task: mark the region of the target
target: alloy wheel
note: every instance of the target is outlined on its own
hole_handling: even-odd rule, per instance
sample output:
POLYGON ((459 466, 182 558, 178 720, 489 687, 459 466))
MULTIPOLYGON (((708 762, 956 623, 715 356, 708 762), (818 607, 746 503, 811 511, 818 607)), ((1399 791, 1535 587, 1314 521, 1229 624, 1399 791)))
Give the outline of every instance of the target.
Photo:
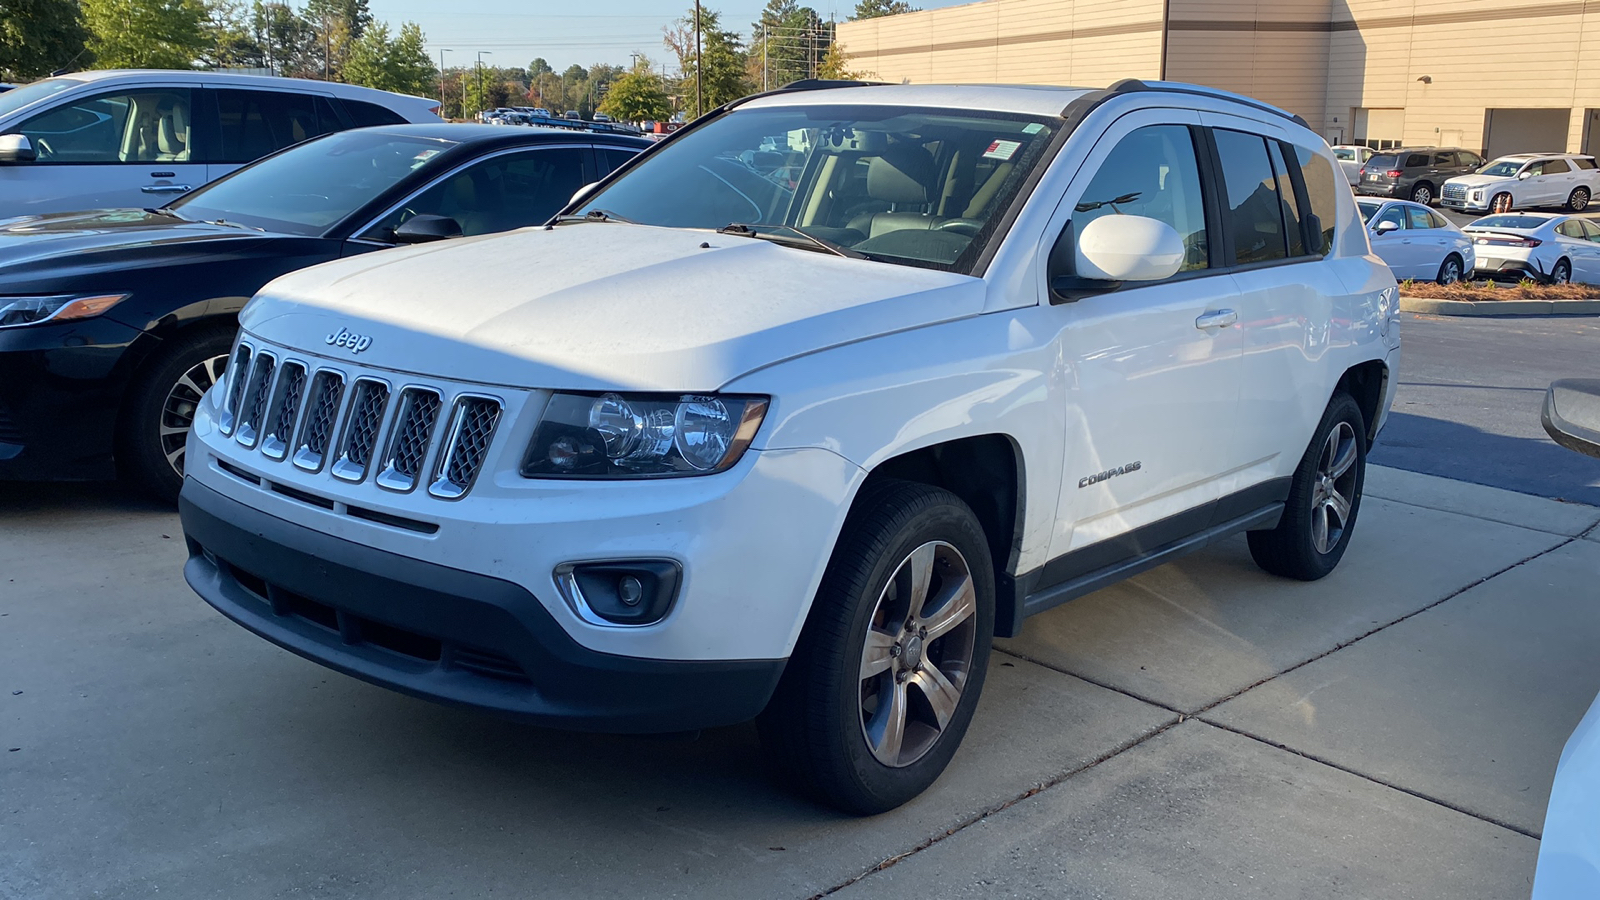
POLYGON ((1563 260, 1557 263, 1552 271, 1551 278, 1552 283, 1558 285, 1564 285, 1570 283, 1571 279, 1571 273, 1570 264, 1563 260))
POLYGON ((880 594, 870 620, 859 667, 861 732, 876 760, 895 769, 913 764, 931 750, 952 720, 972 672, 977 625, 977 588, 965 557, 950 543, 938 541, 923 543, 902 560, 880 594))
POLYGON ((1462 273, 1461 263, 1453 257, 1446 260, 1438 280, 1440 284, 1445 285, 1453 284, 1457 282, 1461 279, 1462 273))
POLYGON ((1330 433, 1318 463, 1317 479, 1313 488, 1312 507, 1312 539, 1317 553, 1326 554, 1338 545, 1350 520, 1357 473, 1355 464, 1358 452, 1355 431, 1348 422, 1339 421, 1330 433))
POLYGON ((178 476, 183 476, 185 450, 188 434, 201 398, 221 377, 225 370, 228 358, 225 354, 204 359, 185 372, 169 390, 164 400, 158 430, 161 451, 178 476))
POLYGON ((1428 206, 1432 198, 1431 190, 1425 186, 1419 186, 1414 189, 1412 197, 1413 202, 1428 206))
POLYGON ((1589 205, 1590 195, 1587 189, 1581 187, 1574 190, 1569 200, 1569 208, 1574 211, 1580 211, 1584 209, 1589 205))

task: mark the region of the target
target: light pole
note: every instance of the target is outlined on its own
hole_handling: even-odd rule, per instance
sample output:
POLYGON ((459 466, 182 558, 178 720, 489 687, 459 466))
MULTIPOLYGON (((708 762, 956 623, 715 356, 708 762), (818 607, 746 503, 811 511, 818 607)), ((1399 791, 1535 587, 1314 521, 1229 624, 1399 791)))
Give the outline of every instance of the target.
POLYGON ((477 87, 477 101, 481 108, 484 98, 482 84, 482 55, 492 55, 492 51, 480 51, 477 51, 476 73, 477 87))
POLYGON ((440 64, 439 62, 440 80, 440 112, 443 113, 446 100, 446 86, 445 77, 444 54, 453 51, 442 47, 439 51, 440 64))
POLYGON ((700 0, 695 1, 695 46, 696 74, 695 78, 696 86, 696 117, 704 114, 702 85, 704 76, 702 54, 701 31, 701 20, 702 16, 700 0))

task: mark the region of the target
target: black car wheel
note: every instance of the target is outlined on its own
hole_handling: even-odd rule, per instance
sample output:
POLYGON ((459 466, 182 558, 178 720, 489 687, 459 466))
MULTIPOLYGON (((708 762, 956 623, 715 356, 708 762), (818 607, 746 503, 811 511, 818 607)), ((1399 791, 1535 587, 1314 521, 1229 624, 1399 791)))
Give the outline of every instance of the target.
POLYGON ((235 330, 231 325, 192 331, 169 340, 164 348, 143 366, 131 388, 120 417, 117 452, 118 465, 124 476, 142 489, 163 500, 175 503, 182 485, 187 435, 202 397, 224 374, 235 330))

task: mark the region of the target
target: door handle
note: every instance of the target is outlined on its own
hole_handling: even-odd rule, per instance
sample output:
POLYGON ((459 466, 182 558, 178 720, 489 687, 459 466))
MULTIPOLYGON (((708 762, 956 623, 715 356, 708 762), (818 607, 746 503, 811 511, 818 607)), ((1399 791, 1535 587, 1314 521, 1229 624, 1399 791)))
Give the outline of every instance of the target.
POLYGON ((1222 328, 1235 324, 1238 320, 1237 312, 1228 308, 1200 315, 1195 321, 1195 328, 1203 330, 1210 328, 1222 328))
POLYGON ((188 185, 160 184, 148 185, 141 187, 142 192, 151 194, 170 193, 184 193, 193 189, 188 185))

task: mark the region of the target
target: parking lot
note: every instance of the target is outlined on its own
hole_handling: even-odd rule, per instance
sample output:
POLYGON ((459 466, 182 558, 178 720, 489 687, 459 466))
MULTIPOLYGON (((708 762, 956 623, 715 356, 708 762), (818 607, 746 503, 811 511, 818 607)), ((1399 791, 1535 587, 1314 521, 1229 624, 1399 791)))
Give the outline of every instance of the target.
MULTIPOLYGON (((416 898, 501 896, 842 897, 1513 897, 1527 894, 1556 756, 1600 684, 1592 659, 1600 625, 1592 584, 1600 565, 1600 508, 1375 466, 1356 538, 1343 565, 1325 581, 1301 585, 1261 574, 1240 538, 1030 620, 1021 638, 1001 642, 974 728, 947 775, 926 795, 894 813, 857 821, 796 799, 765 777, 752 727, 723 728, 692 740, 592 736, 543 731, 402 697, 322 669, 267 644, 218 616, 182 583, 183 542, 175 515, 108 486, 5 486, 0 578, 0 898, 416 898)), ((1420 390, 1404 385, 1395 409, 1420 390)))

